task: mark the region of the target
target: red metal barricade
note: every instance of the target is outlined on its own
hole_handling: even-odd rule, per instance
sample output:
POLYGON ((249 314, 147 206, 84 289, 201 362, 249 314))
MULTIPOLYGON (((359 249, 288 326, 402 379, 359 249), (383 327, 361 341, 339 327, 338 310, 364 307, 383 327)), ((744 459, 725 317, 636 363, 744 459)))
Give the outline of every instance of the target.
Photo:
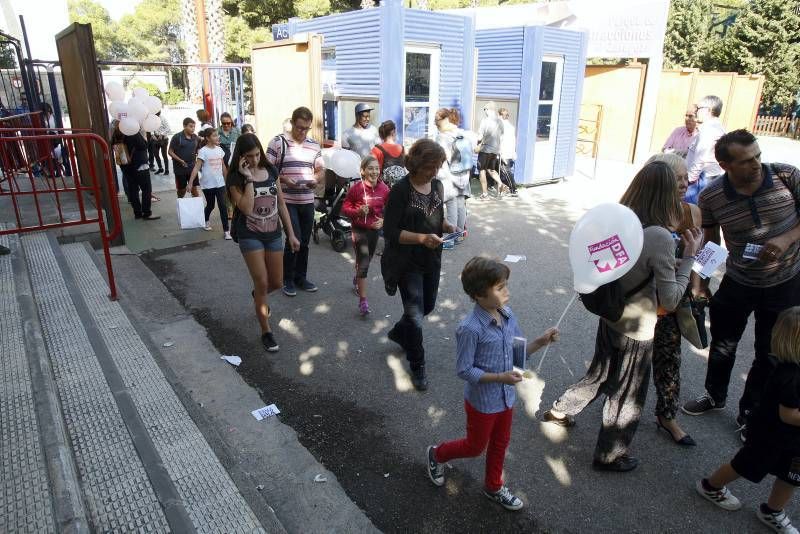
POLYGON ((2 165, 2 177, 0 181, 0 200, 9 196, 17 226, 0 230, 0 235, 45 230, 87 224, 98 224, 104 253, 111 299, 116 301, 117 293, 109 248, 110 242, 120 235, 122 226, 109 147, 104 139, 92 132, 67 129, 42 128, 38 113, 0 118, 0 161, 2 165), (110 230, 106 227, 102 197, 102 182, 110 193, 110 213, 113 226, 110 230))

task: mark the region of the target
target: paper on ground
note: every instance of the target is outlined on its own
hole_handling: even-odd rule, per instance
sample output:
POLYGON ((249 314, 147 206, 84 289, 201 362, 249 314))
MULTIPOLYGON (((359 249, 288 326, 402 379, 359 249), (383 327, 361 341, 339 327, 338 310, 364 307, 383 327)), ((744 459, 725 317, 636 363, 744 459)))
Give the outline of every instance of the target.
POLYGON ((278 409, 275 404, 272 404, 253 411, 250 413, 259 421, 281 413, 278 409))
POLYGON ((241 363, 242 361, 240 357, 238 356, 234 356, 224 355, 220 357, 222 359, 233 365, 238 367, 241 363))
POLYGON ((703 248, 696 256, 693 263, 692 270, 697 273, 702 279, 709 278, 720 266, 724 265, 728 255, 728 251, 715 243, 711 242, 707 242, 703 248))
POLYGON ((505 262, 514 263, 522 261, 526 261, 526 256, 524 255, 510 255, 510 254, 506 256, 504 260, 505 262))
POLYGON ((514 370, 522 373, 524 378, 522 381, 515 384, 517 394, 524 407, 525 412, 530 419, 535 419, 541 404, 545 383, 536 372, 530 369, 526 370, 514 367, 514 370))

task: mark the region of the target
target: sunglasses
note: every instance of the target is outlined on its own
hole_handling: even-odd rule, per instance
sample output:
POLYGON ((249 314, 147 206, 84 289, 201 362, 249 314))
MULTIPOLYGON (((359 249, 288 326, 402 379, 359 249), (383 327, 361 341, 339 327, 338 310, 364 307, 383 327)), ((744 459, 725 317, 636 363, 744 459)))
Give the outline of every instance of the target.
POLYGON ((233 123, 229 121, 223 121, 221 124, 224 126, 231 126, 233 123))

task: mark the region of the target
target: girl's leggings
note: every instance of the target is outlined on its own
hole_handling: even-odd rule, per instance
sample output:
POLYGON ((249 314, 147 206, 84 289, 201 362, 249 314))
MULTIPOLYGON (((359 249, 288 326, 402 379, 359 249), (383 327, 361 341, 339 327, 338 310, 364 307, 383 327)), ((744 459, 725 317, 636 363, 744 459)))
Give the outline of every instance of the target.
POLYGON ((216 188, 203 189, 206 202, 205 213, 205 218, 207 222, 215 206, 215 201, 218 205, 218 208, 224 232, 228 232, 229 228, 228 214, 225 197, 225 187, 218 187, 216 188))

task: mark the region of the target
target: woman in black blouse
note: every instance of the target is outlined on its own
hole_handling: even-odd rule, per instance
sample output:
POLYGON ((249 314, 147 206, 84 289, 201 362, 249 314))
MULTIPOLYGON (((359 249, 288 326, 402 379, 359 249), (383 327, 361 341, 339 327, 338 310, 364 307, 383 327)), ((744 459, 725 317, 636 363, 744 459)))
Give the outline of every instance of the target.
POLYGON ((411 368, 412 382, 416 389, 422 391, 427 390, 422 330, 422 318, 433 311, 437 299, 441 263, 442 233, 456 230, 445 221, 443 207, 443 186, 436 176, 446 157, 441 147, 433 140, 421 139, 414 143, 407 155, 406 166, 410 174, 394 183, 385 206, 384 231, 386 246, 382 260, 382 270, 387 290, 394 294, 394 287, 399 288, 404 308, 403 316, 388 333, 388 337, 404 349, 411 368))

